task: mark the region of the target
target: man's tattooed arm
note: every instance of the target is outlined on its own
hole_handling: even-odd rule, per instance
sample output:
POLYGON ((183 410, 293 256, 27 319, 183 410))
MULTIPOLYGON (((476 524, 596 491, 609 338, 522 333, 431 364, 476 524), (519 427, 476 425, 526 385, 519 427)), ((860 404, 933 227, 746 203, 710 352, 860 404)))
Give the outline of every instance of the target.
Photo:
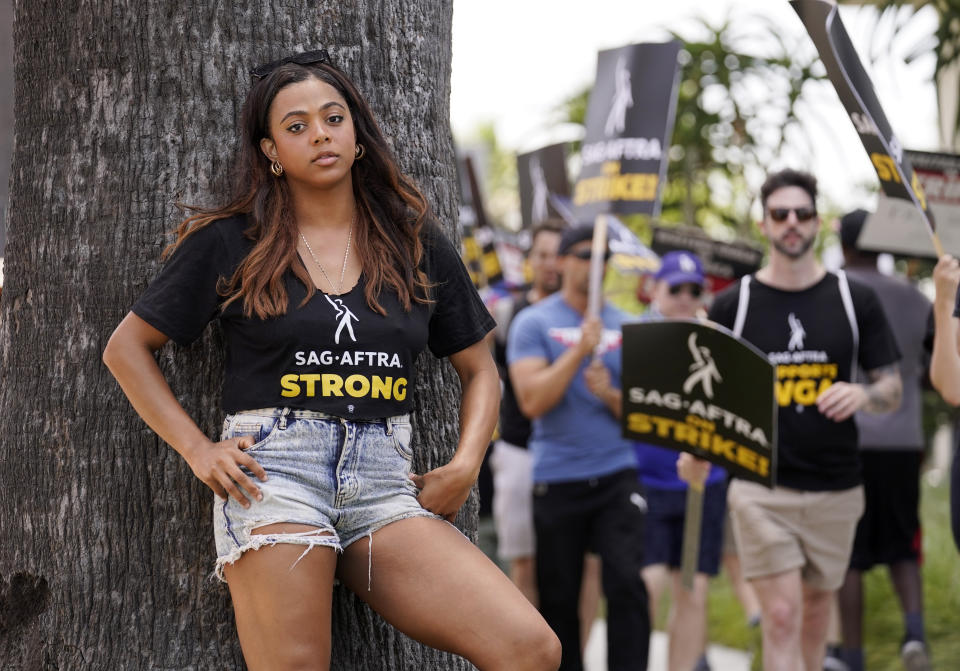
POLYGON ((898 365, 893 364, 867 371, 866 375, 870 382, 864 386, 867 396, 867 402, 863 408, 866 412, 879 414, 895 411, 900 405, 902 397, 902 384, 898 365))

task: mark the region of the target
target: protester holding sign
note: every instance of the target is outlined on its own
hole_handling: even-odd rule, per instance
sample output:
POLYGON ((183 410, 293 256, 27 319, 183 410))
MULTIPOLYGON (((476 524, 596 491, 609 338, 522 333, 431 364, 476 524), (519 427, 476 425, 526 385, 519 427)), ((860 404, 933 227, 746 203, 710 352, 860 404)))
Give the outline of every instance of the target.
MULTIPOLYGON (((670 582, 673 607, 669 621, 668 670, 673 671, 703 671, 709 668, 704 655, 707 641, 707 594, 709 577, 718 574, 725 512, 726 472, 721 467, 712 468, 705 480, 702 530, 693 592, 682 587, 680 570, 688 485, 677 476, 677 451, 640 442, 634 444, 638 459, 640 476, 648 506, 644 543, 645 550, 643 576, 646 583, 655 620, 661 597, 670 582)), ((662 257, 660 267, 654 277, 653 300, 642 320, 695 319, 703 306, 704 276, 702 262, 696 254, 683 251, 670 251, 662 257)))
MULTIPOLYGON (((499 437, 494 444, 490 462, 493 478, 492 510, 497 537, 497 553, 501 560, 508 563, 509 574, 514 583, 534 605, 538 604, 534 563, 535 540, 532 505, 533 501, 532 459, 528 446, 531 430, 530 420, 520 412, 510 378, 506 355, 506 338, 512 319, 523 309, 538 302, 559 289, 560 277, 557 266, 557 251, 565 224, 562 220, 548 219, 532 228, 528 261, 532 276, 531 286, 516 299, 499 301, 494 312, 498 325, 495 334, 494 357, 504 383, 500 409, 499 437)), ((581 650, 585 647, 599 607, 601 592, 599 559, 591 554, 584 559, 584 574, 580 600, 581 626, 581 650)))
POLYGON ((640 576, 645 502, 639 492, 635 455, 629 442, 622 437, 618 420, 621 408, 620 379, 621 326, 627 315, 609 305, 603 305, 598 317, 586 317, 593 226, 567 229, 559 245, 562 280, 561 291, 518 313, 510 330, 507 353, 514 388, 521 411, 532 419, 533 433, 529 444, 533 458, 537 582, 541 612, 560 639, 563 648, 561 670, 578 671, 582 668, 578 607, 584 555, 588 548, 601 556, 603 588, 607 601, 609 671, 646 670, 650 625, 646 588, 640 576))
POLYGON ((745 576, 751 581, 761 602, 764 668, 769 671, 822 668, 831 600, 842 583, 848 565, 856 524, 864 507, 853 414, 858 410, 879 413, 897 409, 902 388, 896 365, 899 353, 876 294, 867 286, 824 270, 816 259, 813 246, 820 223, 816 207, 816 178, 806 173, 786 170, 770 175, 761 188, 763 219, 758 226, 771 245, 768 264, 752 276, 747 276, 717 296, 708 316, 761 349, 777 367, 776 395, 779 407, 777 486, 771 489, 739 479, 732 481, 728 497, 745 576), (866 372, 867 382, 855 383, 857 364, 866 372))

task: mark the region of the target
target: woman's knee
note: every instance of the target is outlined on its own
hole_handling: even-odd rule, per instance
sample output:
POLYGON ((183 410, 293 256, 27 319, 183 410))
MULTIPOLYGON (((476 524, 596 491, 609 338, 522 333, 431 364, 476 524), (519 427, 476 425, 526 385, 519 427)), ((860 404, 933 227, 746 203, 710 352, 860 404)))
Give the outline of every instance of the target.
POLYGON ((533 610, 534 617, 527 619, 520 626, 515 622, 509 637, 498 636, 498 646, 484 646, 477 656, 467 655, 472 663, 484 671, 554 671, 559 667, 561 659, 561 645, 559 639, 547 623, 533 610))
POLYGON ((519 640, 512 651, 504 659, 504 665, 500 668, 505 669, 529 671, 555 671, 559 668, 561 660, 561 645, 559 639, 545 621, 532 629, 524 638, 526 640, 519 640))
POLYGON ((541 661, 541 665, 536 667, 545 671, 555 671, 560 667, 562 650, 559 639, 551 629, 547 626, 545 631, 539 641, 539 653, 541 661))

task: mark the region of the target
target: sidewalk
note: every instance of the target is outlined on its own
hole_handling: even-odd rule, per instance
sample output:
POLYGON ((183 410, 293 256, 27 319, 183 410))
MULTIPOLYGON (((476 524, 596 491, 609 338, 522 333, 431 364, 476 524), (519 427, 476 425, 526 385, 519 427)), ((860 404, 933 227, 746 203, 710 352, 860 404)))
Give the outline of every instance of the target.
MULTIPOLYGON (((606 671, 606 620, 599 619, 594 622, 583 660, 585 671, 606 671)), ((746 652, 716 645, 708 645, 707 655, 712 671, 750 671, 750 657, 746 652)), ((666 671, 667 636, 664 632, 656 631, 652 634, 648 671, 666 671)))

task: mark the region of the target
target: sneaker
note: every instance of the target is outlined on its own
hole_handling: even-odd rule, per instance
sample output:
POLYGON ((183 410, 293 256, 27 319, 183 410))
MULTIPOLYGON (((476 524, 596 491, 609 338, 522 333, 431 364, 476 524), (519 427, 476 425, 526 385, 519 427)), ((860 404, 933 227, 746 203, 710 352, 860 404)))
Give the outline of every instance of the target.
POLYGON ((922 641, 916 640, 910 640, 905 642, 901 649, 900 655, 906 671, 931 671, 931 666, 928 653, 926 646, 922 641))
POLYGON ((829 654, 824 658, 823 667, 823 671, 849 671, 848 665, 838 657, 829 654))

